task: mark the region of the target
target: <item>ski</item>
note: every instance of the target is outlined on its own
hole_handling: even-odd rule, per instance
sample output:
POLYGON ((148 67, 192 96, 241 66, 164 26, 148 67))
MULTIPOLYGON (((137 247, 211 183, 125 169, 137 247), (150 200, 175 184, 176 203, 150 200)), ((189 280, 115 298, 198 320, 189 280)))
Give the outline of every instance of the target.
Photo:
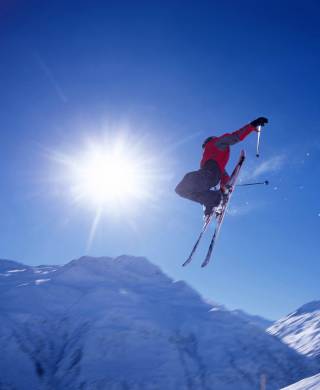
POLYGON ((216 225, 209 247, 205 258, 200 267, 206 267, 210 261, 213 249, 221 228, 230 200, 236 185, 236 181, 242 166, 245 159, 245 153, 242 149, 239 160, 234 169, 231 175, 229 183, 230 188, 229 192, 225 197, 221 203, 219 212, 217 216, 217 221, 216 225))
POLYGON ((204 222, 203 227, 200 233, 198 238, 195 243, 189 256, 186 260, 182 265, 183 267, 189 264, 190 263, 197 248, 200 242, 203 235, 207 229, 212 219, 213 215, 212 213, 211 215, 207 216, 204 222))

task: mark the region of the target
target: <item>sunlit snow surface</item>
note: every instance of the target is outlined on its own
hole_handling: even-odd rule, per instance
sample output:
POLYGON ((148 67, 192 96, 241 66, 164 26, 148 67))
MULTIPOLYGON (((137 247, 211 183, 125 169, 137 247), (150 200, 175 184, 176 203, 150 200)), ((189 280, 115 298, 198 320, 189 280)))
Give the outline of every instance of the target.
POLYGON ((319 390, 320 388, 320 374, 313 376, 302 380, 290 386, 284 388, 281 390, 319 390))
POLYGON ((303 306, 296 311, 281 319, 271 326, 268 330, 269 333, 277 336, 284 342, 301 353, 313 357, 320 357, 320 301, 314 301, 303 306))
POLYGON ((0 274, 5 276, 0 276, 0 389, 37 390, 99 390, 236 390, 257 390, 263 376, 267 379, 268 390, 278 390, 282 387, 318 372, 315 363, 300 355, 254 324, 241 313, 233 313, 217 305, 209 304, 183 281, 174 281, 168 277, 157 267, 144 258, 122 256, 118 258, 94 258, 84 257, 62 266, 42 266, 32 267, 14 262, 0 260, 0 274))

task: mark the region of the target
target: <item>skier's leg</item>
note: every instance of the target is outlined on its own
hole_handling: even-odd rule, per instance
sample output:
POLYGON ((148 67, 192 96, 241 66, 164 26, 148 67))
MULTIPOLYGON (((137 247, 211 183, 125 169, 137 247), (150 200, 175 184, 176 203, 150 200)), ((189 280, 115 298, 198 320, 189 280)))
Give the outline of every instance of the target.
POLYGON ((210 215, 212 212, 213 208, 218 206, 220 203, 222 199, 222 195, 220 190, 210 190, 199 193, 194 193, 193 196, 193 200, 194 200, 200 203, 205 206, 205 215, 210 215))
POLYGON ((217 170, 200 169, 200 170, 192 172, 187 173, 182 180, 177 186, 175 190, 177 194, 185 198, 192 200, 201 204, 205 206, 209 210, 216 206, 220 203, 221 199, 220 191, 209 190, 218 184, 220 180, 220 172, 217 170))
POLYGON ((200 171, 194 171, 186 174, 178 185, 176 186, 175 191, 179 196, 192 200, 194 200, 193 198, 193 194, 199 191, 208 190, 207 186, 204 183, 204 181, 202 175, 200 171))
POLYGON ((209 216, 212 212, 213 208, 217 207, 221 202, 222 198, 222 195, 220 190, 206 190, 208 191, 198 192, 194 192, 185 194, 183 197, 199 203, 205 207, 204 214, 209 216))

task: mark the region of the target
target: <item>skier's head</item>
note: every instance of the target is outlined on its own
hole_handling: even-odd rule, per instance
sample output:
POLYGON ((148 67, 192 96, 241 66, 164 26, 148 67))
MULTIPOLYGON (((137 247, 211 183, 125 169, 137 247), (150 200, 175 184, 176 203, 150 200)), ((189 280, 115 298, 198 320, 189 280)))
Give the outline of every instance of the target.
POLYGON ((216 138, 218 137, 215 136, 211 136, 207 138, 206 138, 202 145, 203 150, 207 144, 207 143, 216 138))

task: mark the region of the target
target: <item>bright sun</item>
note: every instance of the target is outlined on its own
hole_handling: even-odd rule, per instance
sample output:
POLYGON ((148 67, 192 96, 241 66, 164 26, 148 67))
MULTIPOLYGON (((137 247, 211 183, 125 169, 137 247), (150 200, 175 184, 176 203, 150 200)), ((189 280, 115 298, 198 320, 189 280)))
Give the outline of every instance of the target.
POLYGON ((71 172, 72 191, 77 200, 83 200, 97 208, 111 208, 118 205, 131 204, 133 200, 146 197, 148 190, 148 182, 143 160, 127 150, 125 150, 124 145, 117 145, 117 147, 106 148, 91 145, 90 150, 77 159, 73 160, 71 166, 71 172))
MULTIPOLYGON (((51 158, 60 165, 59 170, 55 164, 55 174, 53 175, 55 187, 59 189, 58 193, 65 193, 73 204, 93 211, 93 218, 88 241, 89 248, 94 238, 95 233, 104 215, 108 218, 104 220, 108 222, 110 217, 136 216, 148 206, 154 210, 157 199, 162 199, 161 183, 167 180, 169 174, 166 167, 166 162, 159 159, 159 153, 151 152, 153 143, 148 145, 143 138, 137 139, 137 135, 133 131, 129 134, 118 131, 116 136, 112 136, 111 132, 102 139, 88 139, 85 143, 66 153, 57 152, 51 152, 51 158)), ((128 221, 135 221, 131 217, 128 221)))

